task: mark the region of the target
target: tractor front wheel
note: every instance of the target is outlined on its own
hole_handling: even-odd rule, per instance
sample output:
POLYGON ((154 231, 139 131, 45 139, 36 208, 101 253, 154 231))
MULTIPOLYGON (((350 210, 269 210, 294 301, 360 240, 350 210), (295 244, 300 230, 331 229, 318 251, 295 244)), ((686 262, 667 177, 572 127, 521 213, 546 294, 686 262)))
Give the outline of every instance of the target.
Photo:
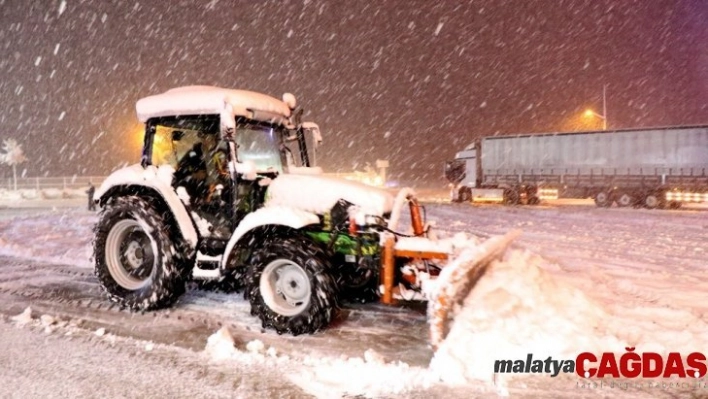
POLYGON ((250 300, 252 314, 260 318, 264 328, 274 328, 279 334, 286 333, 296 335, 315 332, 329 325, 337 308, 338 289, 331 272, 331 268, 322 248, 306 237, 292 236, 293 237, 272 238, 265 245, 254 252, 246 278, 246 297, 250 300))

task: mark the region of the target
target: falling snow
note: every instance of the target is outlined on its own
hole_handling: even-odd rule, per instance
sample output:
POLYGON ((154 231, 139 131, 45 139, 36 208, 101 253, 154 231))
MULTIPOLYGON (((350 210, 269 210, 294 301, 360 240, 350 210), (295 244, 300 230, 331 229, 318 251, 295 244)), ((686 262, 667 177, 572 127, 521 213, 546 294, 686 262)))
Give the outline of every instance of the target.
POLYGON ((443 27, 444 23, 440 22, 437 26, 434 32, 434 36, 438 36, 443 27))
MULTIPOLYGON (((14 138, 37 151, 38 161, 27 164, 28 176, 60 176, 84 173, 105 175, 139 156, 140 128, 134 109, 136 99, 184 85, 205 84, 260 91, 278 98, 287 91, 296 95, 307 119, 319 123, 327 143, 316 159, 325 171, 344 172, 377 159, 390 160, 389 178, 408 185, 441 185, 440 165, 454 156, 459 142, 470 142, 482 136, 601 128, 600 122, 581 118, 585 108, 601 109, 603 84, 607 84, 607 105, 610 125, 619 128, 702 124, 708 122, 708 71, 705 66, 708 10, 695 0, 665 3, 597 1, 528 6, 521 2, 441 2, 414 0, 402 8, 389 3, 345 2, 246 2, 237 9, 229 2, 210 0, 194 2, 119 2, 60 0, 49 10, 39 2, 7 2, 3 7, 6 28, 0 36, 0 95, 5 99, 0 114, 0 136, 14 138), (74 142, 75 159, 51 150, 66 140, 74 142), (97 131, 109 133, 100 141, 91 142, 97 131), (67 111, 62 121, 50 116, 67 111), (169 24, 154 16, 169 15, 169 24)), ((10 171, 0 167, 0 179, 9 177, 10 171)))

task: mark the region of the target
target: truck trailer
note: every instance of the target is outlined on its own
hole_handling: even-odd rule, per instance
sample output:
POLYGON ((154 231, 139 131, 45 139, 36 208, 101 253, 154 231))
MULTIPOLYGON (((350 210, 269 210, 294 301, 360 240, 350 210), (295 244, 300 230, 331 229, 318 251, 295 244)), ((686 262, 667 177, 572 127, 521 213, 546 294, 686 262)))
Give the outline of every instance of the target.
POLYGON ((455 155, 455 159, 445 163, 444 173, 451 185, 451 200, 461 202, 500 202, 506 204, 537 204, 541 201, 560 198, 593 198, 598 207, 609 207, 615 203, 620 207, 677 208, 684 202, 708 202, 708 126, 695 126, 536 134, 484 137, 475 141, 455 155))

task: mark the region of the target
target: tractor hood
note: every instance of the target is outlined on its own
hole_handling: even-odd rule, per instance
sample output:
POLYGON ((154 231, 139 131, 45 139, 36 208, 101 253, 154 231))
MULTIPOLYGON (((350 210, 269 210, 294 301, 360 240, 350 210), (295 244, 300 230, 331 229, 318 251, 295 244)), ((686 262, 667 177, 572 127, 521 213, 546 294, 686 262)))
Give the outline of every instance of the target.
POLYGON ((341 199, 359 206, 362 211, 370 215, 382 216, 391 212, 394 204, 394 198, 387 190, 366 185, 358 182, 324 176, 283 174, 272 181, 268 190, 265 206, 286 206, 318 214, 323 214, 331 209, 341 199))

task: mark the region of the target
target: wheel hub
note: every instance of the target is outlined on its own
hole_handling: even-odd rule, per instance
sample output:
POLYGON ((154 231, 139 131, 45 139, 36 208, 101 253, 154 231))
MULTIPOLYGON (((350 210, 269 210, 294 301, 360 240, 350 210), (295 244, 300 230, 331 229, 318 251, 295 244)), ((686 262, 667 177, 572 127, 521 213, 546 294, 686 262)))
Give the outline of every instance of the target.
POLYGON ((135 269, 141 266, 143 258, 143 251, 141 246, 139 242, 135 241, 131 241, 128 245, 124 254, 130 266, 135 269))
POLYGON ((630 195, 626 194, 623 194, 618 201, 621 205, 626 206, 630 205, 632 203, 632 199, 630 195))
POLYGON ((311 292, 311 285, 307 274, 302 267, 288 260, 281 259, 273 261, 266 266, 261 276, 260 285, 260 291, 265 303, 275 312, 285 316, 294 316, 300 313, 309 305, 311 292))
POLYGON ((647 206, 652 208, 657 206, 659 201, 657 197, 653 195, 646 196, 645 203, 647 206))
POLYGON ((137 290, 150 283, 150 276, 156 265, 154 244, 151 239, 136 220, 126 219, 116 223, 109 232, 106 242, 105 260, 110 274, 117 284, 128 290, 137 290))

